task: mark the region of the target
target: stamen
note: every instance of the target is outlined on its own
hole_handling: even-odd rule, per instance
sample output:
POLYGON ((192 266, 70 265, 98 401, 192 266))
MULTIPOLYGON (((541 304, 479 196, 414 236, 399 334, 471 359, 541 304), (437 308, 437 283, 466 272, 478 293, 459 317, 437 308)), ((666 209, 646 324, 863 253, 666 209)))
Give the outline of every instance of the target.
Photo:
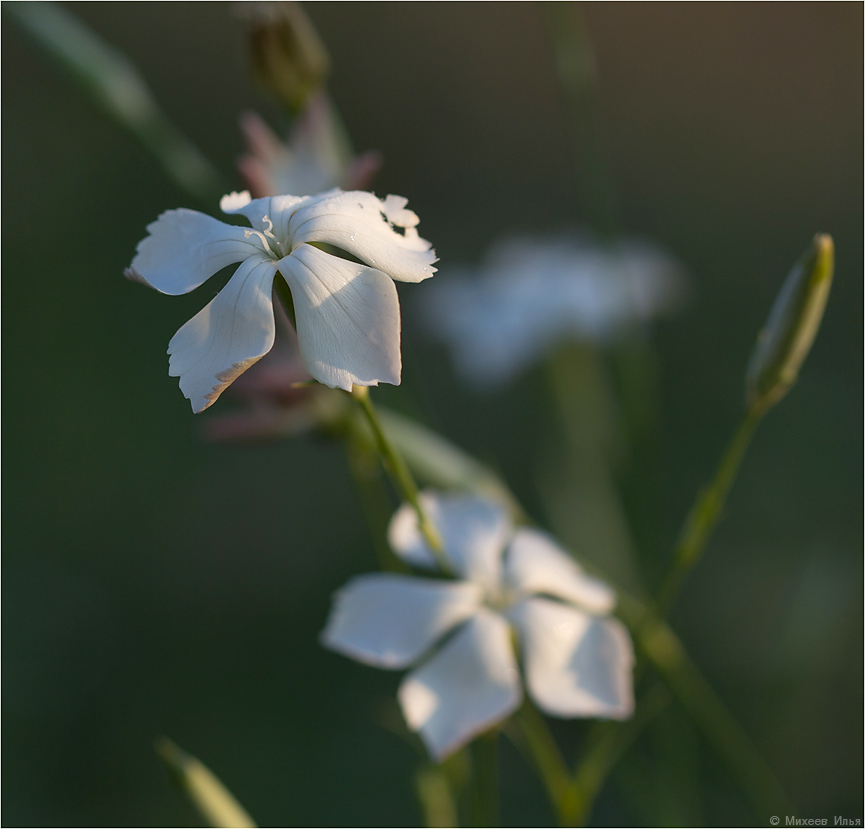
POLYGON ((273 223, 269 216, 266 213, 262 218, 262 222, 266 222, 268 226, 264 231, 264 235, 270 238, 276 238, 273 232, 273 223))
MULTIPOLYGON (((273 252, 264 233, 253 229, 246 229, 244 232, 244 237, 249 238, 252 236, 257 236, 261 241, 267 253, 273 254, 273 252)), ((272 233, 270 238, 274 238, 272 233)))

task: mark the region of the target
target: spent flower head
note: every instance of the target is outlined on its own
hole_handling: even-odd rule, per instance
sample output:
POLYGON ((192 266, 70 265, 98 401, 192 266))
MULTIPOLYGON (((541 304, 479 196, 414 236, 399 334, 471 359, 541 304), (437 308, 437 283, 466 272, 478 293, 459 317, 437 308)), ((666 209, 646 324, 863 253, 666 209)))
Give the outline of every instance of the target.
POLYGON ((175 334, 169 344, 169 375, 180 377, 180 386, 196 413, 209 407, 229 384, 272 349, 275 333, 272 293, 275 280, 285 279, 296 324, 300 355, 309 374, 324 385, 350 391, 353 385, 399 384, 401 371, 399 302, 393 281, 419 282, 433 275, 436 258, 429 243, 417 234, 418 217, 406 207, 407 199, 391 195, 382 201, 369 192, 336 190, 315 196, 302 197, 287 195, 252 200, 248 192, 227 194, 219 203, 224 213, 243 215, 252 228, 227 224, 188 208, 167 211, 151 224, 126 275, 169 295, 191 292, 225 266, 240 264, 217 296, 175 334), (322 249, 352 255, 358 262, 322 249))
MULTIPOLYGON (((528 528, 514 528, 505 509, 491 501, 468 495, 445 495, 422 492, 422 504, 443 537, 445 553, 458 579, 444 580, 392 573, 357 576, 338 592, 322 638, 324 646, 376 667, 399 669, 420 663, 402 682, 397 695, 408 726, 419 733, 434 759, 440 760, 517 710, 523 695, 513 637, 517 638, 528 693, 543 711, 557 717, 623 719, 633 714, 632 643, 624 626, 610 615, 616 596, 606 584, 589 576, 547 534, 528 528)), ((419 530, 416 512, 405 504, 390 521, 389 540, 395 552, 411 566, 434 571, 437 563, 419 530)))

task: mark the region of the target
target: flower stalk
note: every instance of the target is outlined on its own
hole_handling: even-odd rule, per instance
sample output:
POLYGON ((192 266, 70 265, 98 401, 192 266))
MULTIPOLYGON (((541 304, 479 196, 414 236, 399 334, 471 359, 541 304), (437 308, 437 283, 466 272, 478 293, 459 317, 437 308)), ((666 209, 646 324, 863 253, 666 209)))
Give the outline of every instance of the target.
POLYGON ((199 149, 173 124, 159 106, 138 70, 126 57, 109 45, 83 23, 56 2, 12 3, 3 8, 56 62, 92 99, 103 111, 132 134, 161 164, 173 182, 201 202, 210 202, 224 190, 221 176, 199 149))
POLYGON ((529 753, 559 821, 562 826, 570 825, 567 819, 574 809, 574 792, 571 774, 546 722, 530 700, 526 699, 513 717, 519 727, 521 740, 518 744, 529 753))
POLYGON ((747 408, 723 456, 712 483, 698 497, 687 518, 676 550, 674 562, 657 595, 657 605, 662 616, 668 613, 685 578, 698 561, 709 538, 717 523, 746 451, 757 427, 767 411, 779 401, 793 385, 819 329, 832 281, 834 266, 834 247, 831 235, 817 234, 809 247, 790 272, 772 307, 767 323, 760 333, 746 376, 747 408))
POLYGON ((386 434, 375 408, 370 398, 368 387, 354 386, 351 393, 360 406, 373 433, 382 462, 396 488, 404 500, 410 504, 417 514, 420 531, 433 554, 440 569, 446 574, 452 574, 452 569, 445 555, 441 537, 424 510, 419 498, 419 490, 404 460, 386 434))
POLYGON ((639 647, 675 694, 688 714, 701 729, 708 742, 725 763, 758 814, 778 814, 795 815, 796 811, 771 769, 707 680, 690 660, 681 642, 664 620, 645 610, 644 622, 636 635, 639 647))
POLYGON ((425 819, 425 825, 431 829, 438 827, 455 827, 459 826, 457 804, 449 781, 444 769, 439 765, 432 765, 421 768, 416 775, 415 780, 416 793, 425 819))
POLYGON ((565 4, 548 2, 542 5, 551 39, 558 76, 559 87, 573 140, 573 144, 579 153, 576 157, 578 193, 584 213, 590 224, 603 234, 611 235, 621 227, 620 209, 616 189, 609 171, 609 164, 604 149, 610 144, 606 139, 599 98, 597 64, 589 34, 578 3, 565 4))
POLYGON ((587 824, 595 801, 602 787, 615 765, 651 721, 670 702, 670 693, 664 685, 658 681, 640 698, 634 717, 625 723, 599 722, 593 725, 588 737, 586 750, 574 773, 571 795, 566 804, 566 810, 562 816, 562 826, 583 826, 587 824))
POLYGON ((472 746, 472 780, 471 807, 472 827, 494 827, 499 825, 499 774, 498 747, 499 731, 495 728, 476 738, 472 746))
POLYGON ((686 519, 675 553, 674 561, 657 594, 656 602, 661 616, 667 615, 672 608, 684 580, 699 560, 711 534, 716 526, 749 444, 765 412, 761 406, 751 406, 744 414, 724 454, 711 484, 699 494, 686 519))

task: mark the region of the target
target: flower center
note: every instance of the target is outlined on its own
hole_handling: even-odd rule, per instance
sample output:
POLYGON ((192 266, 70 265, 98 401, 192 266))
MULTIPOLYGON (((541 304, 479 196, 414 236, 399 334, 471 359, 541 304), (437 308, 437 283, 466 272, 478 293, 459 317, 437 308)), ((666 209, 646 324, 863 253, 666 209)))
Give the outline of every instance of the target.
POLYGON ((266 253, 273 259, 280 259, 292 252, 289 238, 279 240, 273 232, 273 221, 266 213, 262 218, 263 230, 248 229, 243 233, 247 239, 253 236, 258 237, 262 244, 266 253))
POLYGON ((516 591, 504 584, 501 584, 494 588, 487 588, 485 592, 484 603, 488 608, 499 613, 505 613, 517 600, 518 596, 516 591))

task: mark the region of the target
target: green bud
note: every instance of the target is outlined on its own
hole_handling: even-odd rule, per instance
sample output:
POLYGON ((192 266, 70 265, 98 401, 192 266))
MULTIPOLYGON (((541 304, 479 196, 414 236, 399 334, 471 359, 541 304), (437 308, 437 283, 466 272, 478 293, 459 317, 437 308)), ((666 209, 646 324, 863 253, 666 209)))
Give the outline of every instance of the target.
POLYGON ((297 2, 250 2, 238 5, 239 12, 248 20, 253 71, 259 83, 276 95, 292 112, 300 111, 312 95, 321 89, 329 72, 329 57, 313 25, 297 2))
POLYGON ((834 247, 832 237, 827 234, 817 234, 808 249, 793 267, 774 303, 765 327, 760 333, 748 367, 746 382, 748 404, 753 408, 768 408, 778 402, 796 382, 799 370, 811 347, 821 322, 832 281, 834 266, 834 247))
POLYGON ((187 795, 209 826, 216 827, 257 827, 255 822, 214 774, 196 758, 188 754, 166 738, 160 738, 156 744, 156 749, 173 779, 187 795))

